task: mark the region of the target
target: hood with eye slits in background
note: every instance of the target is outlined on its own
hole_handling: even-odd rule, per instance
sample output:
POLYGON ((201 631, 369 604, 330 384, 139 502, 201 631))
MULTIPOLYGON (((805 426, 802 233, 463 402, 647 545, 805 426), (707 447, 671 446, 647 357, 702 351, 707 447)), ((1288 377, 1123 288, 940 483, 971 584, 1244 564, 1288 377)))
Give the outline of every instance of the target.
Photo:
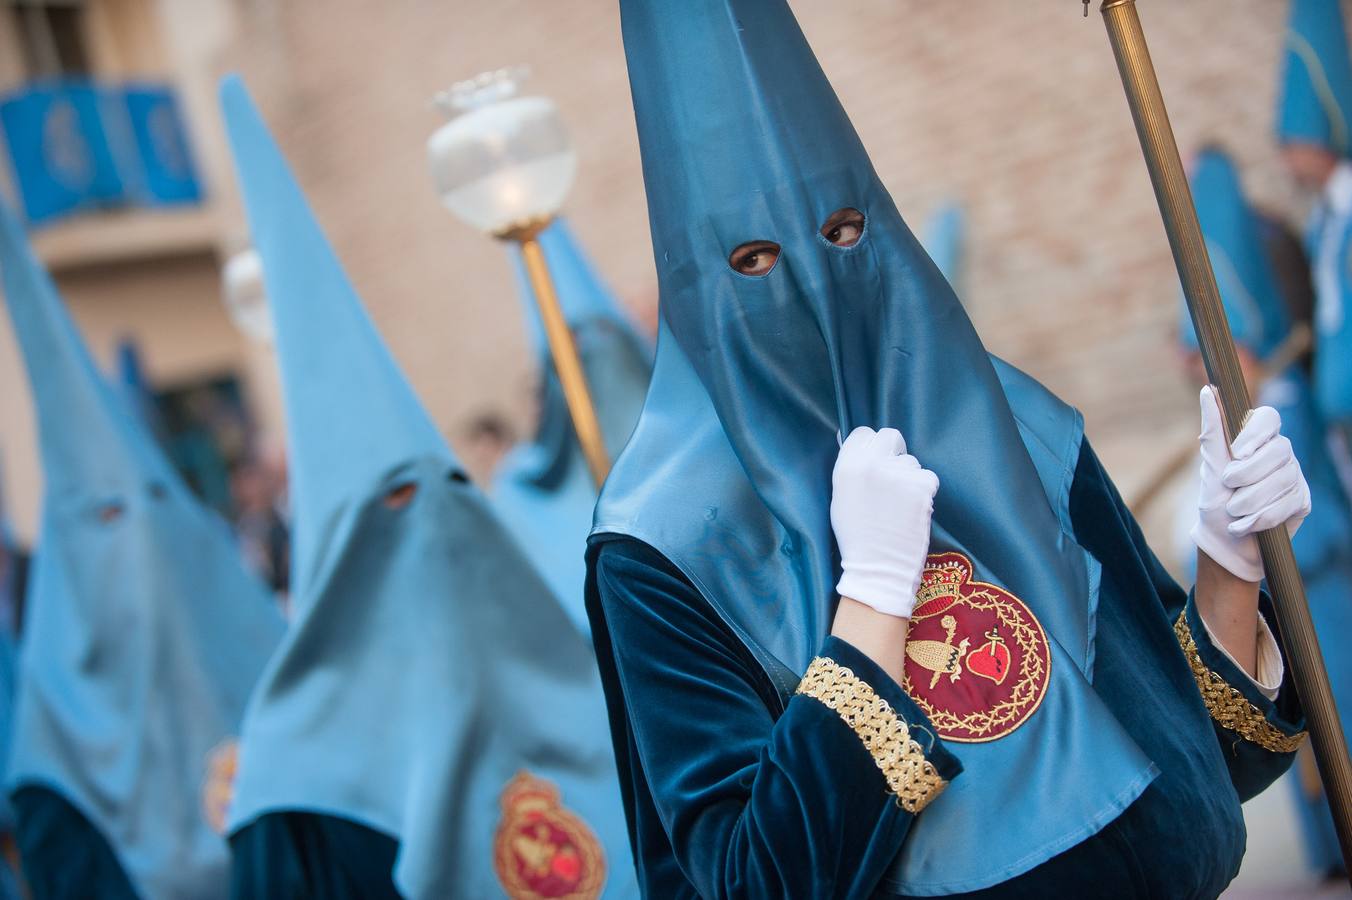
POLYGON ((637 895, 599 679, 590 647, 479 490, 469 483, 372 324, 243 84, 232 76, 221 85, 222 107, 254 244, 260 256, 273 316, 294 477, 298 546, 293 569, 296 619, 249 705, 243 737, 232 830, 271 812, 302 810, 344 817, 388 834, 400 842, 393 880, 410 899, 500 895, 495 852, 511 860, 512 846, 494 844, 499 827, 507 828, 520 772, 556 791, 560 822, 580 850, 579 884, 604 875, 608 898, 637 895), (405 484, 417 488, 405 507, 392 510, 383 500, 405 484))
POLYGON ((0 278, 34 395, 45 484, 42 523, 28 593, 13 744, 7 771, 7 790, 33 784, 56 790, 104 834, 135 887, 146 898, 226 896, 228 853, 224 839, 212 830, 202 812, 201 789, 212 749, 237 734, 247 696, 285 627, 275 604, 261 584, 246 571, 227 526, 193 497, 124 400, 97 372, 52 283, 28 247, 21 227, 9 209, 0 207, 0 278))

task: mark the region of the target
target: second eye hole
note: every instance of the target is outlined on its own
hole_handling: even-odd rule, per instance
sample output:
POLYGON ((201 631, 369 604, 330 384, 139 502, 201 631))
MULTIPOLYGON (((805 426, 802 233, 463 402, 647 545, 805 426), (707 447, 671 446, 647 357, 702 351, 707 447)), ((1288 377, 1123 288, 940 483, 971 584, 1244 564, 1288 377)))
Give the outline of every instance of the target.
POLYGON ((844 247, 854 246, 862 236, 865 224, 864 214, 860 210, 850 207, 844 207, 832 213, 821 227, 820 233, 823 238, 834 245, 844 247))

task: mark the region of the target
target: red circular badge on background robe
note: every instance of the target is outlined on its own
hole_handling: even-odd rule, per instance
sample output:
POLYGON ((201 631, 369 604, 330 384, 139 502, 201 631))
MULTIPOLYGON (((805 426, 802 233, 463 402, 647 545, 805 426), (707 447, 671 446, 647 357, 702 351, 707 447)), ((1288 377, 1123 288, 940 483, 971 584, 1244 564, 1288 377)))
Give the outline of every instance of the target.
POLYGON ((1024 602, 997 585, 973 580, 972 562, 959 552, 929 554, 907 636, 904 689, 927 715, 938 734, 947 741, 982 742, 997 739, 1017 729, 1040 706, 1049 682, 1051 659, 1045 631, 1024 602))
POLYGON ((502 815, 494 840, 494 867, 499 880, 509 900, 597 900, 605 883, 606 868, 602 848, 595 835, 585 822, 563 806, 558 788, 550 782, 522 770, 504 788, 500 800, 502 815))

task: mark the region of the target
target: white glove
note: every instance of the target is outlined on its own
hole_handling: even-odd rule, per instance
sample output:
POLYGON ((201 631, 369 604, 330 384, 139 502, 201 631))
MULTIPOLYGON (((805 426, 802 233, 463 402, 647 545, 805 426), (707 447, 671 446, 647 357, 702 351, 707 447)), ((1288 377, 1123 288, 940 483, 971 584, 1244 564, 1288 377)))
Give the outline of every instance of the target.
POLYGON ((1264 575, 1256 533, 1284 524, 1293 535, 1311 508, 1311 494, 1289 440, 1280 433, 1281 419, 1275 409, 1266 406, 1255 409, 1231 447, 1227 449, 1222 422, 1222 414, 1214 391, 1209 385, 1201 391, 1200 480, 1197 521, 1191 532, 1195 546, 1239 579, 1259 583, 1264 575))
POLYGON ((834 469, 831 522, 841 554, 843 574, 837 586, 839 594, 865 604, 882 613, 908 619, 913 610, 929 546, 931 516, 939 479, 933 472, 923 469, 916 458, 907 454, 904 439, 897 429, 858 427, 842 442, 834 469))

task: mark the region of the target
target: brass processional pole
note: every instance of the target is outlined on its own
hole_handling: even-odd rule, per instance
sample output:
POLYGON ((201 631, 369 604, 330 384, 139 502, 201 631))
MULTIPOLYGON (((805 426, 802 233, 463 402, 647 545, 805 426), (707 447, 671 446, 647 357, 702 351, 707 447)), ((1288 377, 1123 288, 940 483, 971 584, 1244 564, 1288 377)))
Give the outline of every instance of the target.
MULTIPOLYGON (((1231 436, 1239 433, 1250 411, 1250 402, 1179 153, 1148 49, 1134 0, 1103 0, 1101 9, 1170 244, 1209 379, 1218 389, 1224 421, 1231 436)), ((1330 804, 1346 868, 1352 874, 1352 766, 1289 536, 1283 526, 1257 534, 1269 590, 1276 608, 1279 630, 1308 722, 1315 756, 1330 804)), ((1083 0, 1087 16, 1089 0, 1083 0)))
POLYGON ((538 236, 548 222, 510 229, 499 236, 518 242, 523 261, 542 322, 555 371, 560 381, 573 426, 595 485, 599 489, 609 472, 610 464, 597 414, 573 334, 562 311, 538 236))

